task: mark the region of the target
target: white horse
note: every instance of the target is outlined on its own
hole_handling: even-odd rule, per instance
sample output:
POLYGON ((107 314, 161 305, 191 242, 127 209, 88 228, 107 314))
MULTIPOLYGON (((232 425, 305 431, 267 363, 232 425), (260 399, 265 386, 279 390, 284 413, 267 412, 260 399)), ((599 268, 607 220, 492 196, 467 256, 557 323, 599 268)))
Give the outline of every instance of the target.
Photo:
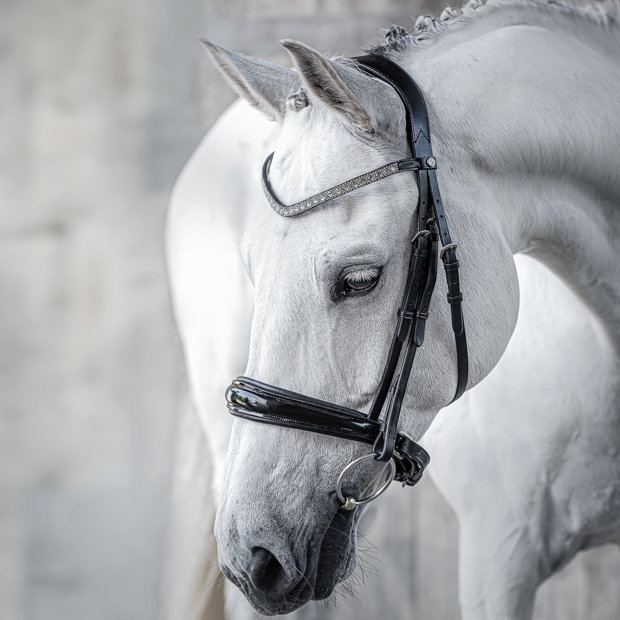
MULTIPOLYGON (((606 14, 586 14, 569 8, 525 2, 471 5, 437 25, 419 20, 415 38, 392 29, 387 47, 378 50, 400 63, 420 84, 428 103, 444 201, 461 257, 473 387, 497 365, 515 326, 519 301, 513 253, 528 251, 559 273, 585 302, 595 344, 586 351, 579 336, 571 343, 577 360, 601 359, 601 367, 591 372, 597 400, 565 371, 570 357, 539 344, 550 359, 550 380, 562 388, 544 399, 553 405, 537 439, 540 446, 555 447, 523 467, 518 456, 510 460, 505 445, 537 447, 532 438, 506 438, 506 424, 495 425, 504 442, 501 454, 483 472, 483 484, 472 483, 471 469, 490 459, 489 440, 499 447, 495 434, 473 433, 477 406, 465 399, 452 430, 446 416, 434 436, 444 436, 442 451, 459 459, 455 472, 439 463, 435 473, 461 520, 461 594, 464 618, 528 618, 536 586, 582 547, 618 539, 618 472, 615 398, 619 276, 615 255, 617 240, 619 101, 618 33, 606 14), (574 429, 592 409, 608 422, 602 435, 581 433, 610 456, 597 474, 598 492, 583 499, 575 491, 568 455, 582 444, 556 421, 565 415, 574 429), (470 498, 496 494, 498 488, 507 499, 485 512, 470 498)), ((388 87, 358 73, 343 60, 330 60, 300 43, 285 42, 298 73, 209 46, 217 65, 250 104, 279 121, 270 127, 241 107, 231 111, 198 150, 181 177, 172 201, 168 242, 173 293, 195 401, 214 454, 226 449, 229 429, 217 422, 223 408, 219 396, 234 374, 244 372, 254 378, 363 410, 367 407, 378 382, 402 289, 411 218, 418 194, 411 180, 393 177, 287 221, 270 210, 260 191, 258 162, 275 147, 270 179, 281 200, 290 203, 406 155, 403 109, 388 87), (329 289, 346 268, 347 276, 379 280, 371 294, 335 302, 329 289)), ((345 521, 332 500, 335 477, 352 458, 366 451, 361 445, 307 433, 236 420, 219 501, 218 536, 222 568, 262 613, 284 613, 312 598, 324 598, 354 567, 355 526, 361 510, 345 521), (326 541, 342 535, 328 553, 326 541)), ((456 365, 445 304, 436 302, 410 386, 401 428, 419 438, 455 391, 456 365)), ((513 380, 502 375, 498 368, 487 404, 513 380)), ((370 485, 376 470, 359 472, 358 486, 370 485)), ((516 384, 523 404, 528 385, 516 384)), ((529 395, 538 409, 541 402, 535 389, 529 395)))

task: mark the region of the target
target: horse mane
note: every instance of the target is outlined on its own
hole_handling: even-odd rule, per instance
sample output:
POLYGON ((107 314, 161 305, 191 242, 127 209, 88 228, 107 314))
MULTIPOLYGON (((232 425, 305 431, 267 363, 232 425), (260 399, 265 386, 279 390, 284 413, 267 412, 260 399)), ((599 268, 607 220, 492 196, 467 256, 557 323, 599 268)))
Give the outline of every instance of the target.
POLYGON ((562 18, 577 25, 587 23, 608 29, 617 29, 620 21, 620 0, 605 0, 601 1, 591 0, 588 4, 574 5, 562 2, 539 0, 470 0, 461 8, 446 7, 437 18, 427 15, 422 15, 417 18, 411 31, 394 24, 385 32, 385 43, 366 47, 365 52, 389 57, 418 48, 426 48, 431 44, 442 39, 448 34, 481 18, 489 18, 499 14, 504 17, 512 11, 520 13, 524 10, 530 10, 548 18, 557 19, 562 18))

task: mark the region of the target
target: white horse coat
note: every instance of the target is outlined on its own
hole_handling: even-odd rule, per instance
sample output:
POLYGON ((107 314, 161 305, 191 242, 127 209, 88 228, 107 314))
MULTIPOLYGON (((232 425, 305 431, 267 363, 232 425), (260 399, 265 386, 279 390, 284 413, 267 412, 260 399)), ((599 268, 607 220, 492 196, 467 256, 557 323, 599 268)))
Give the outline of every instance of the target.
MULTIPOLYGON (((564 24, 551 36, 545 13, 533 28, 514 24, 514 15, 504 15, 507 27, 488 23, 499 16, 491 10, 485 27, 447 31, 444 47, 419 50, 415 60, 416 77, 430 101, 431 115, 442 119, 436 149, 451 165, 451 173, 439 178, 465 258, 469 242, 492 248, 495 226, 511 251, 529 251, 556 268, 589 303, 588 309, 551 278, 545 285, 555 292, 542 310, 539 299, 523 308, 529 327, 522 341, 516 340, 489 379, 445 412, 425 440, 432 449, 434 477, 456 509, 461 527, 461 594, 464 618, 529 618, 536 586, 583 547, 618 540, 618 482, 616 390, 617 263, 614 252, 617 216, 610 209, 617 200, 617 156, 614 149, 619 130, 608 122, 617 111, 618 67, 605 55, 612 38, 589 48, 564 24), (540 91, 566 63, 567 56, 582 64, 571 68, 589 91, 577 94, 561 83, 546 101, 534 126, 511 127, 523 101, 540 96, 540 91), (477 63, 485 68, 473 78, 490 80, 497 94, 476 102, 478 117, 484 116, 485 129, 477 128, 470 103, 464 95, 459 110, 449 107, 455 93, 466 93, 477 63), (589 109, 590 90, 607 106, 597 117, 584 115, 596 139, 570 147, 578 109, 589 109), (558 331, 535 339, 537 315, 544 311, 557 318, 558 331), (459 202, 485 211, 487 225, 477 228, 468 220, 476 210, 459 209, 459 202), (486 162, 467 159, 458 170, 459 156, 492 150, 486 162), (601 75, 610 76, 608 101, 600 92, 601 75), (569 94, 573 97, 566 111, 557 106, 569 94), (506 82, 506 66, 520 69, 506 82), (562 311, 562 298, 572 305, 570 312, 562 311), (460 129, 451 137, 452 122, 460 129), (507 88, 514 100, 506 103, 507 88)), ((213 454, 224 455, 230 430, 221 395, 232 377, 245 371, 253 310, 253 293, 239 251, 242 236, 267 206, 261 194, 258 177, 261 159, 275 147, 284 149, 278 126, 267 124, 244 106, 236 106, 224 117, 199 148, 181 176, 172 200, 168 232, 168 247, 175 308, 187 358, 192 392, 213 454)), ((498 318, 472 299, 465 312, 474 354, 473 382, 479 381, 498 361, 514 325, 510 301, 515 296, 505 276, 505 289, 491 288, 505 313, 498 318), (478 354, 476 341, 489 337, 494 336, 478 354)), ((407 422, 418 437, 433 417, 423 413, 407 422)), ((275 168, 274 185, 288 203, 295 197, 275 168)), ((511 274, 497 253, 492 267, 503 276, 511 274)), ((311 173, 307 190, 330 181, 311 173)), ((462 286, 466 296, 477 285, 472 273, 462 286)), ((304 391, 302 383, 285 386, 304 391)), ((261 431, 253 427, 249 431, 259 438, 261 431)))

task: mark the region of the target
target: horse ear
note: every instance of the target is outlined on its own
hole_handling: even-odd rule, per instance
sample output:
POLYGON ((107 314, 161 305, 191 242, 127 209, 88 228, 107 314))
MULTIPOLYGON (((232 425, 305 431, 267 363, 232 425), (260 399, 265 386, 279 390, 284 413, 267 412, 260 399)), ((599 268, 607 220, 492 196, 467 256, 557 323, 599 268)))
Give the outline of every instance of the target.
POLYGON ((287 96, 299 83, 299 77, 295 71, 269 62, 224 49, 205 39, 200 39, 205 46, 210 57, 216 67, 233 89, 253 106, 274 120, 281 121, 283 118, 287 96))
POLYGON ((323 103, 340 113, 347 121, 363 131, 373 131, 373 124, 369 114, 351 90, 345 83, 343 77, 356 77, 355 72, 326 58, 323 54, 300 42, 286 39, 279 42, 290 54, 297 70, 311 94, 323 103))

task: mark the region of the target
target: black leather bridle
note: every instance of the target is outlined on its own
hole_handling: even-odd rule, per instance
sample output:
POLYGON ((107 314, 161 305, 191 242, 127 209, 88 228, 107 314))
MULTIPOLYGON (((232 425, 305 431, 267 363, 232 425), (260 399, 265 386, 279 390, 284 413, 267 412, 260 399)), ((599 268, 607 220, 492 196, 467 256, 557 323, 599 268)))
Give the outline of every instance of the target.
MULTIPOLYGON (((412 247, 404 296, 397 314, 397 324, 380 384, 368 414, 262 383, 246 377, 238 377, 226 391, 229 413, 253 421, 310 431, 373 445, 373 457, 378 461, 392 464, 396 480, 412 487, 419 481, 430 459, 428 453, 405 434, 398 432, 398 422, 416 351, 423 343, 426 322, 437 275, 438 259, 442 260, 446 274, 451 317, 457 352, 457 386, 453 401, 459 398, 466 389, 468 374, 468 357, 455 243, 451 240, 436 177, 437 162, 432 152, 428 114, 422 93, 412 78, 397 64, 382 56, 368 55, 354 59, 362 71, 390 85, 399 95, 405 107, 407 122, 407 137, 412 153, 411 158, 389 164, 294 205, 286 206, 278 200, 269 183, 268 175, 273 152, 267 159, 263 168, 263 184, 268 201, 277 212, 286 217, 294 216, 358 188, 393 174, 410 171, 415 174, 419 191, 417 210, 417 232, 412 240, 412 247)), ((344 506, 349 509, 366 501, 348 498, 344 506)), ((342 501, 340 482, 339 477, 337 492, 342 501)))

